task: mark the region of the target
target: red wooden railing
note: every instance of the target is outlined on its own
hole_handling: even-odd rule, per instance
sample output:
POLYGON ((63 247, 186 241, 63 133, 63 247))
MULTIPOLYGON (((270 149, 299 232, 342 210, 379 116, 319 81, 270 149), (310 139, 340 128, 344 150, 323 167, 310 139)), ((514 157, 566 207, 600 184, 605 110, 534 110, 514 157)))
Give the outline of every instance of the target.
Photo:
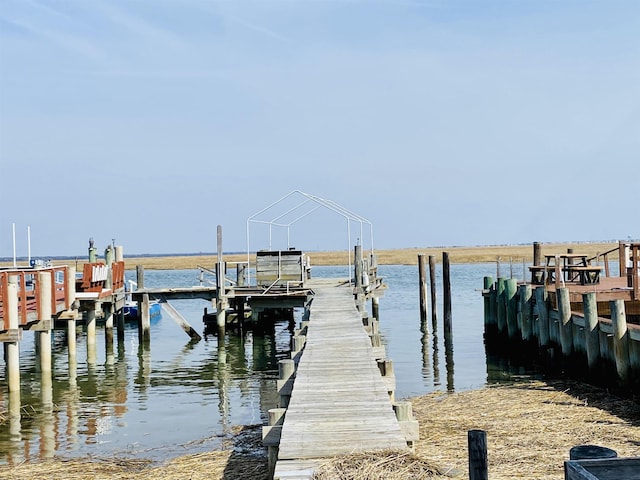
POLYGON ((5 303, 4 299, 10 282, 10 278, 14 277, 18 287, 18 316, 20 325, 26 325, 28 322, 28 315, 38 311, 40 300, 40 292, 38 274, 42 272, 50 272, 52 277, 51 282, 51 312, 57 312, 59 306, 65 309, 70 308, 70 299, 67 293, 68 266, 59 266, 57 267, 43 268, 31 269, 33 268, 0 270, 0 318, 4 319, 4 307, 5 303))
MULTIPOLYGON (((18 313, 19 325, 23 326, 29 323, 29 314, 32 320, 36 318, 33 314, 39 311, 40 299, 40 292, 38 274, 42 272, 50 272, 52 277, 51 284, 51 310, 54 314, 70 308, 72 299, 67 290, 69 271, 68 266, 59 266, 43 268, 21 268, 0 270, 0 320, 4 320, 5 316, 4 309, 5 302, 4 300, 11 278, 14 277, 18 287, 18 313)), ((125 262, 113 262, 111 268, 111 289, 105 290, 109 269, 104 263, 90 263, 83 266, 83 277, 76 280, 76 292, 96 292, 100 294, 110 295, 112 291, 124 288, 125 262)))

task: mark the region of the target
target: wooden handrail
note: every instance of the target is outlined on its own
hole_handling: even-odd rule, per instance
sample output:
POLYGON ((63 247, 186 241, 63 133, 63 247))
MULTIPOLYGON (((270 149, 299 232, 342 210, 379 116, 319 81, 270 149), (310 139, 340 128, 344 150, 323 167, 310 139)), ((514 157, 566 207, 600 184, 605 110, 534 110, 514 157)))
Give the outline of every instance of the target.
POLYGON ((70 302, 68 297, 67 286, 68 266, 56 266, 58 267, 13 269, 4 270, 0 271, 0 318, 4 319, 4 307, 5 303, 4 298, 5 293, 8 289, 9 281, 11 277, 17 277, 18 295, 18 311, 19 325, 27 325, 29 314, 37 312, 40 299, 40 294, 38 286, 38 274, 44 272, 50 272, 52 277, 51 286, 51 311, 55 314, 59 304, 64 305, 64 308, 68 308, 70 302), (60 274, 62 276, 61 281, 57 281, 60 274))

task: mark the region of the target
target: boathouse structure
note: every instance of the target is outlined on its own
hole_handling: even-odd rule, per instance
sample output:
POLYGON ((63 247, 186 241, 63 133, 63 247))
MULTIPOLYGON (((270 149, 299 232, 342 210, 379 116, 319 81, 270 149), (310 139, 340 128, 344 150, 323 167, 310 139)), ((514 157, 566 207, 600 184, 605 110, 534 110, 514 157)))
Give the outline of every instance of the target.
POLYGON ((640 387, 640 243, 620 241, 615 248, 594 257, 575 252, 543 252, 544 245, 533 243, 533 262, 527 267, 531 277, 523 281, 500 276, 495 282, 491 276, 484 277, 483 291, 486 347, 489 352, 510 355, 525 355, 526 359, 539 361, 547 368, 569 372, 578 377, 607 382, 636 392, 640 387))

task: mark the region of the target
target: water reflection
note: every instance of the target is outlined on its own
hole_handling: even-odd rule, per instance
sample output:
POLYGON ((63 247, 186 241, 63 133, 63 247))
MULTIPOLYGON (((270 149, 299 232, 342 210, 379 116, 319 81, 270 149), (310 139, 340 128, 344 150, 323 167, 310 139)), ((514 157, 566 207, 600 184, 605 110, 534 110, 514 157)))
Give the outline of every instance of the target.
MULTIPOLYGON (((9 420, 0 426, 0 450, 4 462, 28 461, 48 455, 74 456, 119 454, 164 459, 176 454, 193 453, 219 447, 225 435, 236 425, 266 423, 266 412, 278 404, 275 384, 278 374, 278 360, 289 357, 291 324, 288 318, 276 322, 263 331, 211 332, 195 344, 173 321, 161 318, 151 324, 151 341, 143 345, 139 341, 136 328, 128 326, 111 342, 105 339, 105 329, 99 325, 92 355, 84 333, 77 336, 77 352, 69 352, 63 332, 54 332, 51 389, 42 380, 29 331, 21 345, 22 398, 12 401, 6 391, 6 374, 0 372, 0 407, 9 420)), ((478 292, 489 267, 481 265, 465 266, 452 265, 453 337, 450 341, 420 328, 417 268, 409 266, 380 266, 378 271, 390 288, 379 303, 380 328, 387 346, 387 357, 393 361, 397 383, 396 398, 405 398, 446 387, 448 391, 476 387, 499 375, 488 370, 482 336, 483 328, 482 299, 478 292)), ((190 286, 197 280, 193 271, 149 271, 144 284, 150 287, 167 285, 190 286)), ((199 331, 202 327, 203 300, 175 301, 175 307, 199 331)), ((315 267, 314 276, 343 276, 343 269, 315 267)))

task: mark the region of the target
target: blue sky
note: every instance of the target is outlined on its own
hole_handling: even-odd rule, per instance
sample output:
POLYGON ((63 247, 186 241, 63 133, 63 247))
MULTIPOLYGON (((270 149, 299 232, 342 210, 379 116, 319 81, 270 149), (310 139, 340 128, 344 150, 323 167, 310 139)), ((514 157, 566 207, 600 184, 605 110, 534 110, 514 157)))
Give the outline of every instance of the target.
MULTIPOLYGON (((223 225, 225 251, 246 250, 246 219, 296 189, 336 202, 372 222, 376 248, 467 245, 640 238, 638 168, 640 157, 640 2, 539 0, 483 1, 326 1, 0 0, 0 251, 0 257, 12 255, 12 223, 16 225, 18 255, 27 255, 26 230, 30 226, 32 255, 83 255, 90 236, 100 251, 114 239, 130 254, 216 251, 216 225, 223 225)), ((293 226, 291 243, 305 250, 346 248, 345 220, 340 216, 318 215, 293 226)), ((252 249, 268 247, 268 236, 251 233, 252 249)))

